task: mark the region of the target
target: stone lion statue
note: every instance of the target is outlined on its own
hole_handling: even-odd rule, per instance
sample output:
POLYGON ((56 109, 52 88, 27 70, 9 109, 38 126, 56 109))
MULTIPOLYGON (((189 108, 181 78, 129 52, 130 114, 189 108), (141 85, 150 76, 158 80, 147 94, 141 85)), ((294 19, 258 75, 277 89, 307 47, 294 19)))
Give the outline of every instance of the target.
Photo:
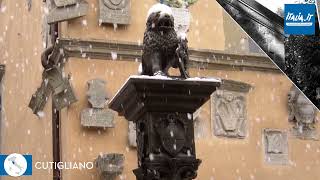
POLYGON ((186 36, 182 33, 178 36, 174 28, 174 19, 171 8, 163 4, 157 4, 152 6, 148 13, 146 28, 144 35, 143 44, 142 67, 140 74, 153 76, 158 75, 168 76, 168 71, 171 67, 175 68, 179 68, 182 78, 188 78, 187 65, 189 60, 188 53, 188 49, 186 36))

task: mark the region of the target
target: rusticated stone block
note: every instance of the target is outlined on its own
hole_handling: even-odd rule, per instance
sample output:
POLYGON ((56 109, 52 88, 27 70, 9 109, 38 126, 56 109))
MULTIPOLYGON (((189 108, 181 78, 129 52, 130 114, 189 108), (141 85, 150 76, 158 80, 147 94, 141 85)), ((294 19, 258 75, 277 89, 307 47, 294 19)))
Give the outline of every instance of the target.
POLYGON ((86 108, 88 109, 84 109, 81 113, 81 125, 85 127, 92 127, 107 128, 111 128, 115 127, 114 121, 114 117, 113 112, 107 109, 102 109, 86 108))
POLYGON ((288 164, 288 139, 287 132, 275 129, 264 129, 263 132, 263 139, 265 155, 265 162, 272 164, 280 165, 284 165, 288 164))
POLYGON ((119 154, 115 153, 113 154, 109 154, 99 155, 97 159, 95 161, 96 168, 97 168, 102 180, 112 180, 116 178, 116 176, 120 175, 123 171, 125 158, 123 154, 119 154))
POLYGON ((127 25, 125 24, 130 24, 130 17, 131 19, 130 10, 130 0, 99 0, 100 10, 99 19, 99 23, 103 23, 120 24, 127 25))

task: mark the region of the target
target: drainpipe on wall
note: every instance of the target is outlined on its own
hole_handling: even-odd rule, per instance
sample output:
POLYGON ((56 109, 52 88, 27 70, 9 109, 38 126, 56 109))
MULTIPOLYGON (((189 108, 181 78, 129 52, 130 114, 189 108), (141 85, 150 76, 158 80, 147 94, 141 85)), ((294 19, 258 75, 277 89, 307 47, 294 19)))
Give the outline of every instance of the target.
MULTIPOLYGON (((52 149, 53 157, 53 162, 57 162, 55 163, 61 162, 61 149, 60 143, 61 145, 60 130, 60 111, 55 109, 53 102, 52 104, 52 143, 53 151, 52 149)), ((58 23, 57 23, 50 25, 51 41, 52 45, 54 45, 59 35, 58 27, 59 29, 58 23)), ((61 180, 61 171, 62 170, 53 168, 53 180, 61 180)))
MULTIPOLYGON (((3 77, 5 73, 5 65, 2 65, 1 63, 0 68, 0 154, 2 150, 2 137, 3 139, 2 134, 3 134, 2 131, 3 115, 3 88, 2 89, 3 81, 3 77)), ((2 179, 0 175, 0 180, 2 179)), ((1 0, 0 0, 0 2, 1 4, 1 0)))

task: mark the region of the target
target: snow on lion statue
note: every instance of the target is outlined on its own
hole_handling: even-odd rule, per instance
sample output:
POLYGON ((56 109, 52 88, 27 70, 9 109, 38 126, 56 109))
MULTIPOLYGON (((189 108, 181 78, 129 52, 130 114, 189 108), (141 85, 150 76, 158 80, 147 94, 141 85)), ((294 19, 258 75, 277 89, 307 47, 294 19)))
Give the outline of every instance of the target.
POLYGON ((174 28, 174 19, 172 11, 170 7, 163 4, 154 4, 148 12, 146 27, 146 29, 144 34, 143 45, 142 65, 140 68, 140 74, 145 75, 153 76, 158 75, 168 76, 168 71, 171 67, 175 68, 179 68, 182 79, 190 77, 187 70, 188 60, 189 62, 187 41, 185 32, 177 33, 174 28))

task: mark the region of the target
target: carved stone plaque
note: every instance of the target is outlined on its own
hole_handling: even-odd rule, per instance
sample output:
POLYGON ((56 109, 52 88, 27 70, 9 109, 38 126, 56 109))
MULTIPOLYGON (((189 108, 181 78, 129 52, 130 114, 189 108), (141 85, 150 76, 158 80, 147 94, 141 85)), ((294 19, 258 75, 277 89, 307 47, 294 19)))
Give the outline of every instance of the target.
POLYGON ((225 90, 217 90, 214 94, 212 99, 213 115, 215 120, 213 124, 214 124, 214 132, 216 136, 220 136, 240 138, 244 138, 246 135, 246 103, 245 94, 237 92, 225 90))
POLYGON ((293 85, 288 95, 289 123, 290 121, 293 125, 292 129, 290 131, 291 135, 300 139, 318 140, 319 139, 319 135, 316 128, 316 118, 317 110, 315 106, 294 86, 293 85))
POLYGON ((211 116, 213 127, 214 134, 217 136, 220 136, 232 138, 245 138, 247 133, 246 130, 247 111, 246 108, 246 94, 252 86, 241 82, 232 81, 228 80, 223 80, 222 85, 218 89, 212 96, 211 101, 211 109, 212 113, 211 116))
POLYGON ((81 113, 81 125, 85 127, 92 127, 107 128, 111 128, 115 127, 114 121, 114 117, 113 112, 107 109, 102 109, 86 108, 88 109, 84 109, 81 113))
POLYGON ((97 168, 102 180, 113 180, 119 175, 123 172, 124 166, 124 162, 125 158, 123 154, 119 154, 113 153, 115 154, 109 154, 99 155, 98 157, 95 161, 96 168, 97 168))
POLYGON ((287 132, 279 130, 273 129, 264 129, 263 134, 263 139, 265 155, 265 162, 272 164, 283 165, 289 164, 288 163, 288 141, 287 132))
POLYGON ((174 20, 175 30, 178 31, 187 32, 189 28, 190 24, 190 13, 188 9, 186 8, 172 8, 174 20))
POLYGON ((88 7, 89 7, 87 2, 83 0, 81 0, 74 5, 73 5, 58 7, 53 8, 50 12, 47 17, 47 20, 48 24, 56 23, 58 22, 65 21, 83 16, 87 14, 88 7))
POLYGON ((75 5, 76 4, 78 0, 54 0, 55 4, 57 7, 61 7, 71 5, 75 5))
POLYGON ((137 147, 136 134, 136 124, 134 122, 130 121, 129 120, 128 131, 129 131, 128 134, 128 138, 129 146, 131 147, 135 147, 135 148, 137 147))
POLYGON ((130 24, 130 17, 131 19, 130 10, 130 0, 99 0, 100 11, 99 16, 99 23, 106 23, 117 24, 121 24, 125 25, 126 24, 130 24))
POLYGON ((104 108, 106 104, 107 100, 108 99, 105 91, 105 87, 106 83, 104 80, 100 79, 94 79, 89 81, 88 82, 88 87, 89 89, 87 93, 88 97, 88 100, 90 104, 91 104, 93 108, 104 108))

